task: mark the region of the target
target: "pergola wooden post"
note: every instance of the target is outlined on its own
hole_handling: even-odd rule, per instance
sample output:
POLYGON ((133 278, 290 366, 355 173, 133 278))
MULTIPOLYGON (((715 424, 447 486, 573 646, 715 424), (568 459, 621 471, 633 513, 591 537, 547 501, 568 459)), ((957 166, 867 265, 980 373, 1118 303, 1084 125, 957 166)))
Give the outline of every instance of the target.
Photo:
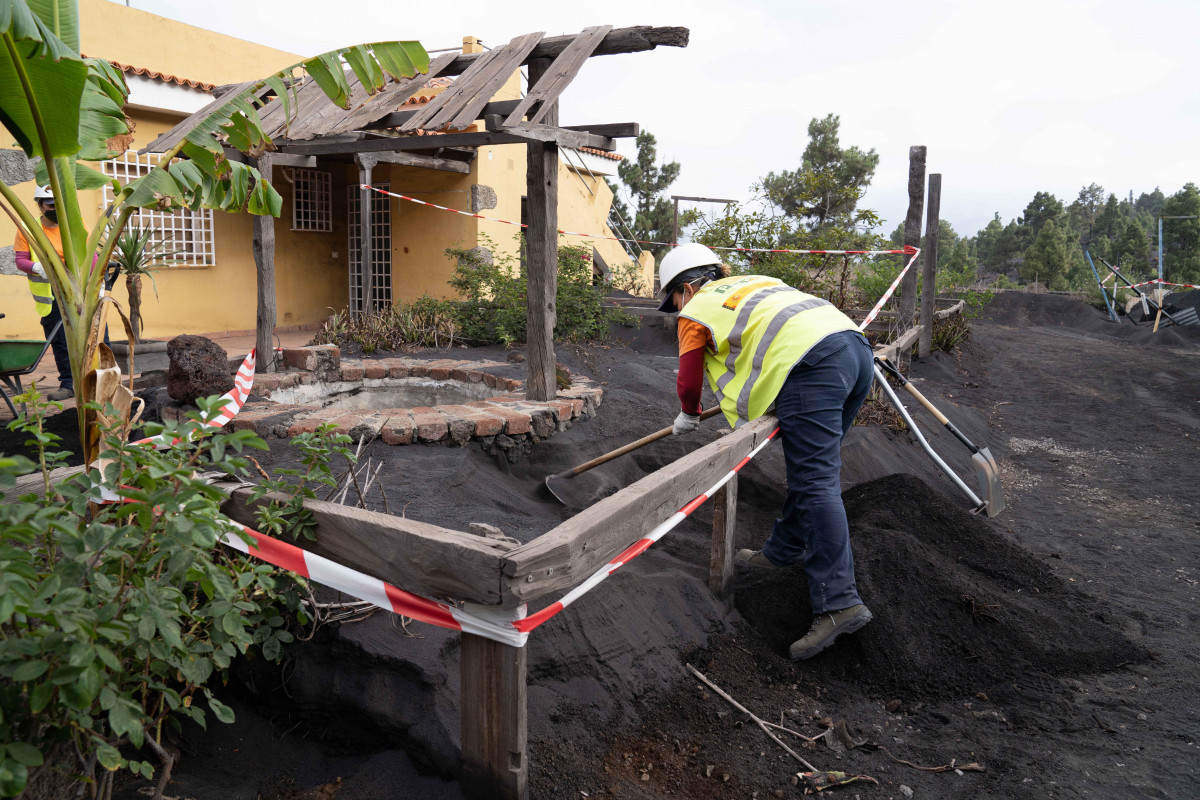
POLYGON ((527 755, 527 717, 526 648, 513 647, 474 634, 463 632, 460 653, 460 703, 462 767, 461 778, 464 796, 470 800, 525 800, 527 792, 528 760, 527 755))
MULTIPOLYGON (((267 214, 254 216, 254 230, 252 247, 256 265, 257 305, 256 336, 256 372, 276 372, 276 360, 274 356, 273 334, 276 323, 276 303, 274 257, 275 236, 273 216, 267 214)), ((258 158, 256 166, 263 180, 271 184, 273 171, 273 154, 266 153, 258 158)))
POLYGON ((355 156, 359 167, 360 190, 359 188, 360 268, 362 279, 363 302, 360 307, 360 312, 366 314, 374 312, 374 275, 372 259, 371 223, 372 191, 366 187, 372 184, 373 168, 376 162, 372 155, 359 153, 355 156))
MULTIPOLYGON (((527 297, 527 358, 528 376, 526 384, 527 400, 543 401, 553 399, 557 392, 553 335, 556 323, 557 253, 558 145, 550 142, 530 141, 527 145, 527 190, 529 221, 526 237, 528 272, 527 297)), ((530 95, 552 63, 550 59, 533 59, 528 63, 529 89, 530 95)), ((555 100, 542 115, 542 123, 553 128, 558 126, 558 104, 555 100)))

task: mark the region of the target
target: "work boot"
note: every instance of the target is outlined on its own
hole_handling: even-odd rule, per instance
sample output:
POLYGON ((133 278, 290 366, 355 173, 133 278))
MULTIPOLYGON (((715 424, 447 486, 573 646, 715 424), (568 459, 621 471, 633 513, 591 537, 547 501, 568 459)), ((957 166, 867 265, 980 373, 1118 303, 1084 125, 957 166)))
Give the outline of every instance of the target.
POLYGON ((761 568, 770 569, 780 569, 777 565, 773 563, 765 556, 761 550, 741 549, 736 554, 734 560, 736 564, 745 565, 761 568))
POLYGON ((852 633, 860 629, 872 620, 873 616, 867 607, 861 603, 845 609, 821 614, 814 619, 812 626, 806 635, 792 644, 789 649, 789 655, 792 660, 806 660, 818 654, 831 645, 840 634, 852 633))
POLYGON ((69 387, 61 386, 59 388, 47 394, 47 398, 52 401, 60 401, 69 399, 74 397, 73 388, 69 387))

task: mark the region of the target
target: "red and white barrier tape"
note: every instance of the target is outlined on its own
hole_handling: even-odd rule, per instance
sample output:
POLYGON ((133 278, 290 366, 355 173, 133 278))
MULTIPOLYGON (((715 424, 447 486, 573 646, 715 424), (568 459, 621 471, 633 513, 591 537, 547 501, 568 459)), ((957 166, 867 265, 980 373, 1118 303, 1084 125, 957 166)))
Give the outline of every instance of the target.
POLYGON ((526 633, 541 625, 594 588, 615 571, 646 550, 690 515, 738 473, 747 463, 773 440, 780 430, 777 426, 760 445, 756 447, 713 486, 692 500, 670 517, 621 553, 560 599, 538 612, 511 623, 514 628, 526 633))
MULTIPOLYGON (((744 252, 840 255, 914 255, 920 251, 910 246, 901 249, 881 250, 803 250, 768 248, 712 247, 709 249, 744 252)), ((359 184, 361 188, 414 203, 460 215, 523 228, 528 228, 527 224, 487 216, 476 213, 462 211, 364 184, 359 184)), ((559 234, 595 239, 659 246, 678 246, 679 243, 658 242, 600 235, 557 229, 559 234)))
MULTIPOLYGON (((272 538, 230 520, 225 520, 230 530, 222 539, 226 545, 323 585, 398 614, 437 626, 479 635, 516 647, 523 647, 529 634, 516 628, 514 622, 494 621, 453 606, 424 598, 305 550, 295 545, 272 538), (249 544, 239 534, 247 534, 255 543, 249 544)), ((510 617, 523 615, 523 606, 515 612, 504 612, 510 617)))
POLYGON ((1138 283, 1132 284, 1131 288, 1136 288, 1149 285, 1159 285, 1180 287, 1192 289, 1200 289, 1200 285, 1196 285, 1179 283, 1173 283, 1158 279, 1154 279, 1138 283))
MULTIPOLYGON (((206 417, 202 419, 202 424, 210 427, 219 428, 227 424, 238 414, 249 396, 255 375, 256 351, 252 349, 238 369, 234 379, 234 388, 220 398, 220 411, 210 418, 206 417)), ((130 444, 149 445, 156 447, 165 447, 180 443, 178 439, 168 441, 164 434, 158 436, 141 439, 130 444)))
POLYGON ((912 248, 912 256, 905 267, 899 274, 878 302, 870 312, 860 326, 859 330, 862 331, 872 322, 892 295, 900 283, 906 273, 912 266, 921 252, 919 248, 912 248))

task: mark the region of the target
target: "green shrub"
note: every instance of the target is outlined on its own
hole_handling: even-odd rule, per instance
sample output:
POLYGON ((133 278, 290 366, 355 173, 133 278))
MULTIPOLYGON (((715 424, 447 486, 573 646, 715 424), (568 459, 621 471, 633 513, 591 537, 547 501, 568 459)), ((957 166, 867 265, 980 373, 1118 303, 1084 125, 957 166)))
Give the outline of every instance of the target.
MULTIPOLYGON (((249 653, 276 660, 292 636, 286 628, 289 610, 303 619, 297 578, 219 544, 229 529, 219 513, 224 494, 200 477, 205 472, 239 476, 245 473, 244 447, 266 447, 251 431, 216 434, 196 421, 146 425, 149 435, 163 433, 184 443, 165 449, 126 445, 106 437, 104 483, 119 490, 124 502, 98 506, 100 473, 79 474, 51 488, 47 472, 61 463, 63 454, 51 453, 58 437, 43 430, 40 419, 47 409, 33 390, 19 398, 31 406, 31 415, 9 425, 29 434, 44 474, 41 490, 0 506, 0 676, 0 796, 15 797, 51 768, 92 784, 92 796, 110 797, 116 770, 125 769, 149 779, 155 771, 149 757, 157 756, 168 774, 173 760, 163 743, 164 731, 188 718, 204 726, 208 709, 219 721, 232 722, 234 713, 214 696, 206 685, 225 674, 236 656, 249 653), (47 757, 69 753, 74 764, 51 764, 47 757)), ((12 486, 15 476, 35 466, 24 458, 0 458, 0 486, 12 486)), ((199 401, 202 409, 212 410, 216 400, 199 401)))
MULTIPOLYGON (((458 305, 461 338, 472 344, 502 343, 508 346, 526 340, 527 299, 527 270, 511 254, 489 259, 481 249, 447 248, 446 254, 457 261, 455 273, 449 284, 464 298, 458 305)), ((556 299, 557 322, 554 333, 556 340, 575 341, 604 338, 611 324, 632 322, 632 317, 619 309, 604 306, 603 301, 612 283, 595 280, 592 267, 591 248, 585 245, 560 245, 556 299)), ((489 252, 497 249, 487 237, 481 237, 489 252)))

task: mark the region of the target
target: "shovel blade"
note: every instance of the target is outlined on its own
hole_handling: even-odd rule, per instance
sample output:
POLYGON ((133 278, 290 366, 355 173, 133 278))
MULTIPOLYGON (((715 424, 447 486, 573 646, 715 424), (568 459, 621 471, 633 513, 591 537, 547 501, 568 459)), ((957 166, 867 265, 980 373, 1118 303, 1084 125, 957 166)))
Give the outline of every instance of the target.
POLYGON ((1004 510, 1006 506, 1000 481, 998 465, 987 447, 981 449, 972 456, 972 462, 975 468, 982 496, 985 503, 985 510, 988 517, 995 517, 1004 510))

